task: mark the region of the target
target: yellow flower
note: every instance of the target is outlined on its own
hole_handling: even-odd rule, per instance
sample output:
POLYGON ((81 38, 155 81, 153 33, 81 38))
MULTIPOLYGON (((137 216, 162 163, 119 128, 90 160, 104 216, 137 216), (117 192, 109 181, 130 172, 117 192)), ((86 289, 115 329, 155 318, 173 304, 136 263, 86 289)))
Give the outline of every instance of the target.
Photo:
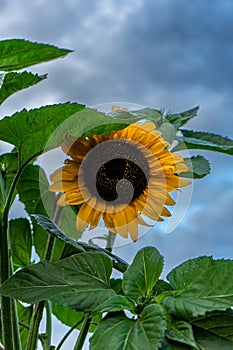
POLYGON ((179 177, 177 173, 189 170, 182 157, 169 151, 170 146, 162 137, 160 132, 155 129, 155 125, 151 122, 138 123, 130 125, 119 131, 113 131, 105 135, 93 135, 83 138, 68 137, 62 144, 62 149, 71 159, 66 160, 64 166, 53 173, 50 178, 53 184, 49 187, 52 192, 64 192, 57 204, 61 206, 82 204, 77 216, 76 226, 77 230, 82 232, 88 225, 91 229, 96 227, 102 217, 106 226, 111 232, 118 233, 125 238, 130 234, 133 241, 138 240, 138 225, 149 226, 144 220, 146 216, 155 221, 162 221, 161 216, 167 217, 171 215, 165 205, 171 206, 175 204, 169 193, 191 183, 179 177))

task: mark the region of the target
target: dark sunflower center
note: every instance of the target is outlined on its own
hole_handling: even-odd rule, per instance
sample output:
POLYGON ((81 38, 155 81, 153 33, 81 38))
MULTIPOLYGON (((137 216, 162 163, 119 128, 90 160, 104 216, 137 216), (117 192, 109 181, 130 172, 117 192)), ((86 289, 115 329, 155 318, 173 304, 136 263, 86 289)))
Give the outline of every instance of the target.
POLYGON ((85 178, 86 185, 93 195, 96 195, 96 191, 102 199, 109 202, 116 201, 120 204, 128 203, 138 198, 147 187, 149 175, 149 167, 145 155, 134 142, 127 141, 122 139, 118 140, 113 140, 103 142, 93 148, 87 155, 82 164, 85 178))

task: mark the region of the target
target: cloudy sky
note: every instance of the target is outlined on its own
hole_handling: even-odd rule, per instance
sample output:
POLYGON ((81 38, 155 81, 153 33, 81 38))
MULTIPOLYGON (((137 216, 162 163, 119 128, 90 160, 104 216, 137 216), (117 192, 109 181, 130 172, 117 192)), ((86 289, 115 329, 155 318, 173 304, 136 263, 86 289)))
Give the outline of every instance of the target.
MULTIPOLYGON (((53 44, 75 50, 72 54, 63 59, 33 67, 32 71, 42 73, 48 72, 48 79, 37 86, 19 93, 5 102, 1 115, 10 115, 16 110, 25 107, 30 108, 48 104, 70 101, 76 101, 91 106, 97 104, 122 101, 174 112, 179 112, 200 104, 199 115, 186 126, 191 129, 211 131, 233 138, 233 2, 229 0, 197 0, 191 4, 186 0, 103 0, 99 1, 71 0, 60 1, 50 0, 1 0, 0 29, 2 39, 17 37, 53 44)), ((166 272, 183 260, 200 255, 213 255, 217 257, 233 258, 233 156, 199 151, 211 161, 212 173, 206 179, 195 181, 191 202, 183 222, 171 233, 167 235, 165 225, 157 226, 145 235, 135 244, 130 244, 130 249, 122 247, 117 248, 116 252, 129 261, 141 246, 152 245, 158 248, 166 258, 166 272)))

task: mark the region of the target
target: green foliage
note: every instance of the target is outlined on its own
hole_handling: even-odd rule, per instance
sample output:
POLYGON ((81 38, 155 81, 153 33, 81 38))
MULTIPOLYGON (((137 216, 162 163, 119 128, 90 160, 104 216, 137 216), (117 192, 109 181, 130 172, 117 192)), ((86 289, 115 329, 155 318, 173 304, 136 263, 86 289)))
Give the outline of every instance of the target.
POLYGON ((43 75, 39 76, 38 74, 35 74, 27 72, 18 73, 16 72, 10 72, 12 73, 5 74, 3 80, 2 85, 0 89, 0 104, 1 104, 10 96, 16 92, 34 85, 47 78, 47 75, 43 75))
POLYGON ((0 41, 0 71, 10 71, 17 70, 47 61, 62 57, 72 51, 65 49, 60 49, 54 46, 46 44, 42 44, 34 42, 27 41, 23 39, 10 39, 6 40, 0 41))
POLYGON ((193 131, 189 130, 181 130, 183 136, 181 137, 177 137, 177 138, 179 142, 177 146, 172 150, 175 151, 181 150, 186 148, 189 149, 200 149, 212 151, 219 152, 231 155, 233 155, 233 141, 226 137, 219 135, 206 132, 193 131))
POLYGON ((134 299, 141 297, 146 298, 151 292, 153 287, 157 281, 162 271, 163 267, 163 258, 157 250, 157 249, 152 247, 148 247, 138 252, 132 264, 128 268, 124 274, 123 283, 122 287, 125 294, 134 299))
POLYGON ((99 253, 93 253, 82 253, 62 260, 55 263, 46 261, 41 261, 40 263, 26 267, 18 272, 2 285, 1 290, 2 295, 5 295, 20 299, 21 301, 29 303, 36 303, 42 300, 49 299, 62 305, 71 307, 81 311, 87 311, 96 307, 107 299, 116 293, 111 289, 109 279, 111 274, 112 268, 111 260, 105 254, 99 253))
POLYGON ((105 317, 99 324, 95 332, 90 341, 90 350, 110 349, 108 350, 118 349, 132 350, 136 348, 139 350, 154 350, 159 349, 165 330, 165 325, 166 325, 162 309, 160 305, 152 304, 145 307, 139 319, 135 320, 127 317, 122 313, 118 313, 105 317))
POLYGON ((204 177, 210 173, 210 164, 208 160, 204 157, 199 155, 188 158, 184 158, 185 162, 189 168, 191 170, 189 171, 180 173, 179 176, 183 177, 188 178, 200 179, 204 177))
POLYGON ((30 264, 31 260, 32 240, 32 234, 30 224, 28 220, 23 218, 12 220, 9 223, 10 237, 11 245, 11 249, 13 260, 15 270, 16 269, 24 267, 30 264))

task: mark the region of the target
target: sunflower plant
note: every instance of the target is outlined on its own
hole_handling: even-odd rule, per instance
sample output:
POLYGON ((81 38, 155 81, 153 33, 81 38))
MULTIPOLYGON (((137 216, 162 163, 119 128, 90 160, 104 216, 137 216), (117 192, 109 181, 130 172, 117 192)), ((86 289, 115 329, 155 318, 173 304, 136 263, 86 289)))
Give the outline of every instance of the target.
MULTIPOLYGON (((0 349, 11 350, 58 349, 68 349, 65 342, 73 330, 78 330, 77 340, 73 346, 74 350, 82 349, 89 334, 90 349, 189 350, 233 349, 232 327, 233 323, 233 260, 218 260, 205 256, 189 260, 174 268, 164 280, 160 278, 163 268, 164 258, 155 247, 150 246, 139 250, 131 264, 114 254, 114 238, 137 240, 141 228, 147 228, 171 215, 171 209, 177 204, 173 194, 190 186, 195 179, 200 179, 210 173, 209 161, 201 155, 185 156, 183 150, 198 149, 233 154, 233 141, 220 135, 183 129, 184 125, 198 113, 197 107, 181 113, 164 115, 161 110, 146 108, 131 110, 114 106, 108 114, 77 103, 68 102, 29 110, 24 109, 0 120, 0 139, 12 146, 11 151, 0 155, 0 230, 1 318, 0 349), (64 153, 64 163, 48 177, 39 160, 43 154, 60 147, 64 153), (84 231, 87 235, 93 229, 98 230, 99 223, 103 224, 109 232, 100 238, 105 242, 105 247, 98 246, 91 238, 88 243, 82 240, 84 231), (52 343, 53 316, 69 328, 55 347, 52 343), (9 213, 16 200, 24 204, 26 214, 22 217, 11 220, 9 213), (45 325, 42 331, 40 326, 43 316, 45 325)), ((20 39, 0 40, 0 104, 14 93, 39 83, 47 77, 22 70, 27 67, 67 55, 71 51, 46 44, 41 44, 20 39)))

